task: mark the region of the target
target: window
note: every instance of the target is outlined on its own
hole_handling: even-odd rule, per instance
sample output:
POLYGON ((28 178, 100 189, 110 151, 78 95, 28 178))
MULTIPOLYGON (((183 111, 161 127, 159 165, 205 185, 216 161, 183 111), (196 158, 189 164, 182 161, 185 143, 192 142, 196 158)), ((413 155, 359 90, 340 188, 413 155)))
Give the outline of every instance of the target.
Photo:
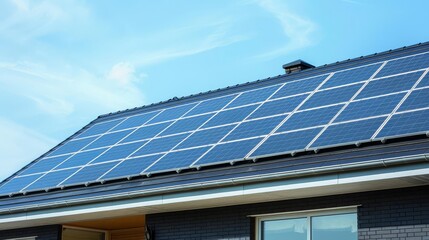
POLYGON ((62 240, 77 240, 75 239, 84 240, 105 240, 106 238, 106 231, 93 229, 89 229, 74 227, 66 226, 68 227, 63 227, 62 238, 62 240))
POLYGON ((270 215, 266 216, 266 215, 257 217, 258 222, 257 227, 258 240, 330 240, 334 239, 349 240, 357 240, 357 220, 356 207, 352 208, 345 208, 330 210, 307 211, 299 213, 289 213, 270 215))

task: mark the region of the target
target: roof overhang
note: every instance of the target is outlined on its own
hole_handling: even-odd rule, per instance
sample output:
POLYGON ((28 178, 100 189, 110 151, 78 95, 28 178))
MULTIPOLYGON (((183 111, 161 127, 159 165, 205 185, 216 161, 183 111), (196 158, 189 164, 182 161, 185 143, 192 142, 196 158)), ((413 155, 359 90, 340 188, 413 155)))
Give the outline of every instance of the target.
POLYGON ((380 161, 371 164, 377 164, 378 168, 357 168, 353 171, 348 171, 343 167, 343 171, 339 168, 334 172, 328 172, 321 174, 314 170, 317 175, 308 174, 299 178, 288 178, 279 174, 275 176, 258 176, 253 179, 257 181, 232 180, 227 184, 217 183, 217 186, 205 187, 201 186, 197 189, 179 192, 169 191, 161 192, 155 195, 145 196, 129 195, 125 197, 103 201, 88 202, 69 206, 65 203, 61 206, 52 205, 48 207, 15 211, 11 209, 9 214, 0 214, 0 230, 52 224, 60 224, 68 222, 107 218, 140 214, 147 214, 234 205, 292 199, 332 195, 376 190, 416 186, 429 184, 429 164, 427 155, 419 155, 402 159, 395 159, 380 161))

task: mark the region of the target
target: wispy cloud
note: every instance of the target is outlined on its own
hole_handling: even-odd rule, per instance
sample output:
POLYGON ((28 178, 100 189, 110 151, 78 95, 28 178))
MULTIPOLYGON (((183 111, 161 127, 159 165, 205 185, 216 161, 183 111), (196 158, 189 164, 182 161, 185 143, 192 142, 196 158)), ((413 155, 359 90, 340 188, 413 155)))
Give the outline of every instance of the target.
POLYGON ((316 24, 310 20, 291 11, 284 2, 277 1, 273 0, 256 0, 257 4, 265 10, 272 14, 279 22, 282 28, 284 34, 287 39, 286 44, 266 53, 262 54, 257 57, 262 58, 270 58, 286 54, 288 52, 304 48, 313 44, 313 39, 310 37, 316 28, 316 24))
POLYGON ((110 111, 113 109, 121 109, 141 105, 144 101, 143 95, 134 82, 124 78, 130 78, 130 70, 125 70, 120 66, 112 70, 114 77, 119 78, 117 81, 110 81, 103 76, 98 76, 90 73, 80 68, 72 68, 68 69, 51 67, 53 68, 48 68, 43 65, 34 64, 26 62, 19 63, 0 63, 0 84, 18 97, 30 99, 42 112, 56 116, 67 116, 73 113, 76 108, 80 108, 81 112, 85 109, 89 112, 93 109, 97 109, 97 111, 110 111))
POLYGON ((53 147, 56 141, 50 138, 40 134, 32 130, 3 118, 0 118, 0 131, 2 134, 2 138, 7 139, 7 141, 1 141, 0 148, 0 160, 1 164, 0 173, 0 181, 12 174, 34 159, 53 147))

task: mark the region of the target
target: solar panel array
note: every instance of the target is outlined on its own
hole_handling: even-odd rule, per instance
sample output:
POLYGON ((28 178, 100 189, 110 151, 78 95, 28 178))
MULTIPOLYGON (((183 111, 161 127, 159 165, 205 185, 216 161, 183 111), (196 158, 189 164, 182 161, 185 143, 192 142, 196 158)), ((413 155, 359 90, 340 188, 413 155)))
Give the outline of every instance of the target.
POLYGON ((81 132, 20 172, 0 186, 0 195, 61 187, 147 174, 193 168, 222 163, 311 150, 329 147, 424 133, 429 130, 429 52, 303 79, 283 83, 181 105, 169 108, 101 121, 89 126, 81 132))

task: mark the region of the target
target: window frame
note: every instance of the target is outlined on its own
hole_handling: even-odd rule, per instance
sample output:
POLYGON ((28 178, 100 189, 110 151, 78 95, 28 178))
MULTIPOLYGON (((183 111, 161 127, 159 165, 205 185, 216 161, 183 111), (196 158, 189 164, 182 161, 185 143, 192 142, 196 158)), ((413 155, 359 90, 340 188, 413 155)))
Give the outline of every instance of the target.
POLYGON ((92 232, 104 233, 104 240, 108 240, 110 238, 109 236, 109 232, 108 230, 104 230, 91 228, 79 227, 67 225, 62 225, 61 238, 61 240, 65 239, 64 238, 63 233, 64 229, 69 229, 85 231, 92 232))
POLYGON ((312 224, 311 217, 326 216, 344 214, 350 214, 355 213, 357 218, 357 206, 349 206, 345 207, 331 208, 322 209, 318 209, 299 211, 286 212, 256 215, 250 217, 255 217, 256 223, 255 236, 256 234, 256 240, 262 240, 262 224, 264 221, 277 220, 298 219, 306 218, 307 222, 307 240, 311 240, 312 228, 312 224))

